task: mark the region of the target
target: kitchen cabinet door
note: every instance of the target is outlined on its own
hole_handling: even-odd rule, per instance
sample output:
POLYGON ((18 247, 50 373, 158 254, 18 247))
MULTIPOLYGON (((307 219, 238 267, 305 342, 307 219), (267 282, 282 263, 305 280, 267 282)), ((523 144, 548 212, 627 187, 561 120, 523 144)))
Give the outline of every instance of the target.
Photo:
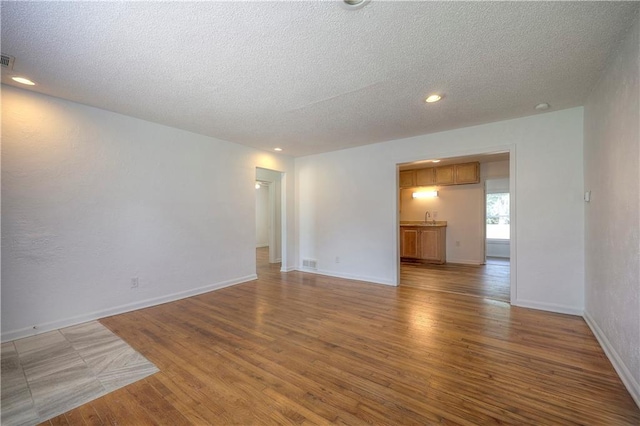
POLYGON ((419 246, 419 237, 420 231, 416 228, 411 228, 401 227, 401 257, 418 259, 420 257, 419 246))
POLYGON ((414 170, 410 170, 406 171, 400 171, 399 174, 399 186, 402 188, 408 187, 412 187, 416 186, 415 183, 415 179, 416 171, 414 170))
POLYGON ((435 172, 434 168, 427 168, 421 169, 416 170, 416 186, 423 186, 434 185, 436 182, 435 176, 435 172))
POLYGON ((438 185, 451 185, 455 183, 454 174, 454 165, 448 166, 441 166, 435 168, 435 183, 438 185))
POLYGON ((422 228, 420 235, 420 259, 434 263, 445 263, 446 256, 445 235, 445 227, 435 227, 433 228, 422 228))
POLYGON ((471 184, 480 182, 479 163, 477 162, 468 163, 458 164, 454 165, 455 175, 455 184, 471 184))

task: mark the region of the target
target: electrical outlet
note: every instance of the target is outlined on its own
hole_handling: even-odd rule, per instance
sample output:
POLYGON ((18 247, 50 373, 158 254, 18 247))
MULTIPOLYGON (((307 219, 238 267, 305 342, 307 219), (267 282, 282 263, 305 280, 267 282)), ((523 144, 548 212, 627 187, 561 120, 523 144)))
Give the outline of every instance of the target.
POLYGON ((139 286, 139 279, 138 277, 134 277, 132 278, 131 279, 131 289, 137 289, 139 286))
POLYGON ((340 263, 340 258, 341 257, 337 256, 335 258, 335 263, 340 263))

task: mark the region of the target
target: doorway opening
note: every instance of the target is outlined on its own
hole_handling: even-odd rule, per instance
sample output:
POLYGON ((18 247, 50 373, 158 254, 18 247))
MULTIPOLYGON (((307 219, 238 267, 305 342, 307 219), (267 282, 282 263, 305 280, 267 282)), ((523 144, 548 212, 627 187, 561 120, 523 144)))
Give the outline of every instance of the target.
POLYGON ((283 240, 285 242, 283 224, 283 174, 277 171, 261 168, 256 168, 255 186, 256 194, 256 272, 258 276, 262 272, 273 270, 280 270, 283 259, 283 240))
POLYGON ((512 276, 511 241, 512 213, 508 208, 513 195, 509 189, 513 174, 510 151, 501 151, 446 158, 439 158, 437 163, 428 160, 399 164, 399 186, 398 191, 399 285, 440 292, 449 292, 510 302, 515 291, 515 281, 512 276), (476 174, 466 172, 474 169, 470 164, 478 164, 476 174))

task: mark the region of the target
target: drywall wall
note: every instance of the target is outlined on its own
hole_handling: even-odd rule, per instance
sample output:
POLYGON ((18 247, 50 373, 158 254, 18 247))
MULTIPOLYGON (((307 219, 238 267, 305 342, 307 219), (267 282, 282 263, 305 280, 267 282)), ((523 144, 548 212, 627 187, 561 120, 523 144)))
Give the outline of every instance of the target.
POLYGON ((591 94, 585 108, 584 134, 585 138, 584 158, 585 170, 584 176, 585 190, 591 190, 591 201, 585 204, 585 316, 615 367, 637 402, 640 406, 640 173, 640 103, 639 94, 640 44, 639 25, 637 21, 626 40, 610 60, 607 69, 591 94))
POLYGON ((400 189, 401 208, 400 213, 400 221, 423 221, 427 210, 432 215, 437 212, 437 220, 447 221, 446 236, 446 261, 451 263, 480 264, 484 263, 484 194, 482 183, 475 184, 429 187, 424 188, 437 188, 440 195, 436 198, 412 198, 413 188, 400 189))
MULTIPOLYGON (((190 295, 254 278, 256 273, 255 252, 255 188, 256 166, 286 172, 287 209, 293 210, 293 162, 290 158, 270 153, 3 85, 2 100, 2 339, 6 340, 190 295), (139 278, 138 288, 131 289, 133 277, 139 278)), ((288 261, 296 263, 292 213, 291 223, 286 225, 290 241, 286 241, 288 261)))
POLYGON ((516 119, 382 143, 296 159, 296 221, 300 259, 316 259, 319 273, 348 277, 395 285, 398 281, 398 219, 397 164, 425 159, 451 157, 511 149, 511 181, 514 193, 512 200, 512 221, 516 230, 512 234, 512 243, 516 241, 517 258, 512 257, 512 269, 517 285, 512 298, 513 304, 582 315, 584 300, 584 225, 582 147, 583 139, 583 108, 574 108, 516 119))
POLYGON ((501 161, 494 161, 483 163, 480 172, 482 181, 485 181, 489 179, 496 179, 509 178, 510 168, 509 160, 503 160, 501 161))

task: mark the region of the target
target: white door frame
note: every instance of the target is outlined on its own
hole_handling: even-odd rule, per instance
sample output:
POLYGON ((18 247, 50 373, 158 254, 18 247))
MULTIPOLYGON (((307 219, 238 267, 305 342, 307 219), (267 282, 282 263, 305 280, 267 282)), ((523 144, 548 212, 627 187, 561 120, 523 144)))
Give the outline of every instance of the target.
POLYGON ((262 167, 256 166, 256 179, 266 182, 268 190, 268 210, 269 218, 268 233, 269 255, 269 263, 275 263, 281 262, 282 266, 281 270, 284 270, 286 263, 286 174, 283 172, 262 167), (266 179, 257 177, 258 169, 266 170, 273 173, 273 178, 266 179), (276 232, 278 220, 280 221, 280 251, 276 250, 278 245, 276 232), (280 200, 276 199, 276 187, 279 182, 280 189, 280 200), (280 213, 278 216, 276 207, 279 203, 280 209, 280 213))

